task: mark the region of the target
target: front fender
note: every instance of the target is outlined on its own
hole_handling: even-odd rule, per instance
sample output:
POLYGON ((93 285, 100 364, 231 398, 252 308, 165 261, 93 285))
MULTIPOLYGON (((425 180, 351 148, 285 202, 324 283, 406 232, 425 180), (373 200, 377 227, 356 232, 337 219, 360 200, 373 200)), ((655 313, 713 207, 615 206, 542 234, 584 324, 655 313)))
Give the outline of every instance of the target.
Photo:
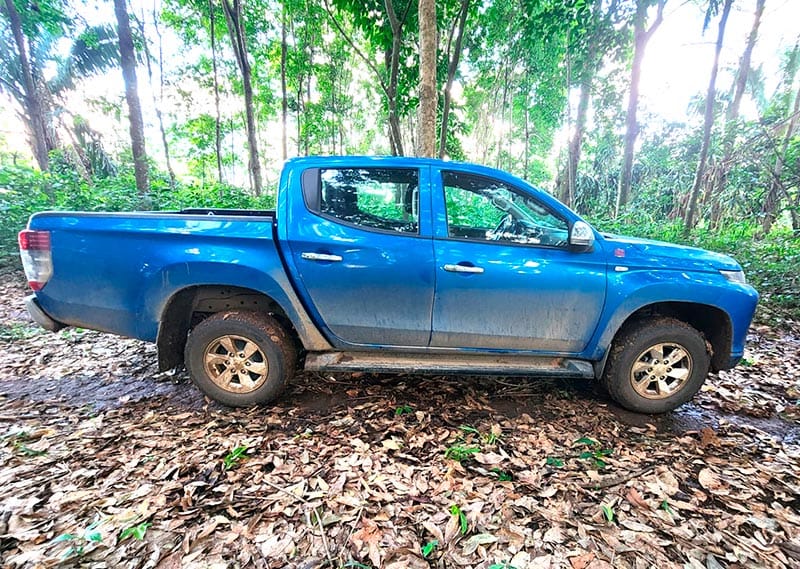
POLYGON ((752 319, 758 299, 758 294, 751 286, 729 282, 720 273, 713 273, 659 270, 655 271, 634 270, 627 272, 610 272, 607 299, 601 322, 587 348, 586 358, 597 361, 603 358, 620 328, 637 311, 657 304, 673 302, 713 307, 725 313, 730 321, 732 333, 731 354, 738 357, 743 353, 748 327, 752 319))

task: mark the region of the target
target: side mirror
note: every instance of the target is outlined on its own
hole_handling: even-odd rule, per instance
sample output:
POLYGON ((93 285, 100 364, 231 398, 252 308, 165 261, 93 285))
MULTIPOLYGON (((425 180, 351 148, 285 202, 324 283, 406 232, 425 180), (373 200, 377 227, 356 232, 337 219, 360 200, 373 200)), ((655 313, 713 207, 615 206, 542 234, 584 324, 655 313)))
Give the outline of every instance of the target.
POLYGON ((594 233, 590 225, 583 221, 576 221, 571 228, 569 236, 569 244, 572 246, 588 249, 594 244, 594 233))

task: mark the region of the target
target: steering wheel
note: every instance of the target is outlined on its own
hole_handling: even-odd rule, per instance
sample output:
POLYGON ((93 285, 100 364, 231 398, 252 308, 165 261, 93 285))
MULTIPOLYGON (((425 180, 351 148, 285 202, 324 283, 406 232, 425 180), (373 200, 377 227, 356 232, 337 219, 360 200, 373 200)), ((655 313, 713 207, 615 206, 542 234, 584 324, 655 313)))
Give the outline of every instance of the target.
POLYGON ((500 240, 505 233, 510 231, 514 228, 515 222, 513 216, 510 214, 506 214, 501 220, 495 229, 491 232, 492 240, 500 240))

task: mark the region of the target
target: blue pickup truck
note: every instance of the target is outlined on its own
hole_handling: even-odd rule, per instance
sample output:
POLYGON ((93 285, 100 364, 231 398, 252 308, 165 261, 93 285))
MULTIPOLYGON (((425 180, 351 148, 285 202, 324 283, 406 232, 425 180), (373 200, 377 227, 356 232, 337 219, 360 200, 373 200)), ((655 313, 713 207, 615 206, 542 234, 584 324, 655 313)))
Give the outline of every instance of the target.
POLYGON ((25 302, 33 319, 48 330, 77 326, 157 342, 160 369, 170 369, 185 364, 197 386, 211 398, 231 407, 263 404, 276 398, 297 369, 311 370, 578 377, 599 379, 616 402, 631 410, 648 413, 667 412, 694 397, 710 370, 729 369, 741 358, 758 297, 734 259, 702 250, 600 233, 553 197, 506 173, 477 165, 413 158, 315 157, 289 160, 283 169, 275 211, 188 209, 179 212, 115 213, 44 212, 34 215, 20 237, 21 256, 33 294, 25 302))

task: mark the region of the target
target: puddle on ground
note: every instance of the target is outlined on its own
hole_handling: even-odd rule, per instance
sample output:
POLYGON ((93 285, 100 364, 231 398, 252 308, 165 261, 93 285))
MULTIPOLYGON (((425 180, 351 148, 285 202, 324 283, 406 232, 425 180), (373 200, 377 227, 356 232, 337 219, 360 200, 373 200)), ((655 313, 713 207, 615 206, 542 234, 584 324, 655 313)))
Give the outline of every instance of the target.
POLYGON ((169 398, 171 402, 187 409, 202 409, 205 400, 188 379, 160 374, 157 378, 147 377, 110 378, 96 375, 75 375, 54 379, 4 379, 0 384, 0 397, 10 400, 24 399, 36 403, 67 405, 74 408, 87 407, 99 412, 150 399, 164 397, 169 398))
POLYGON ((659 415, 644 415, 628 411, 610 403, 608 408, 616 418, 627 425, 638 427, 647 427, 651 425, 656 428, 657 432, 666 433, 682 434, 699 431, 705 428, 719 429, 725 423, 740 427, 747 427, 757 429, 786 444, 800 444, 800 426, 797 422, 776 417, 764 418, 728 413, 712 409, 702 408, 688 402, 672 412, 659 415))
MULTIPOLYGON (((425 390, 445 389, 452 392, 453 401, 477 395, 496 413, 513 419, 522 415, 558 418, 560 401, 578 400, 591 401, 605 408, 621 423, 640 428, 654 428, 656 432, 680 435, 710 427, 716 430, 725 423, 742 428, 755 428, 786 444, 800 444, 800 423, 776 417, 761 418, 722 412, 688 403, 673 412, 660 415, 646 415, 630 412, 614 404, 594 382, 582 381, 522 379, 511 382, 489 378, 439 379, 398 376, 395 381, 391 376, 377 376, 319 383, 319 378, 301 374, 277 405, 324 417, 353 405, 359 400, 377 397, 425 406, 425 390), (347 392, 353 388, 369 397, 353 397, 347 392)), ((208 403, 184 372, 175 375, 164 374, 142 377, 114 378, 96 375, 74 375, 57 379, 31 381, 25 378, 7 378, 0 382, 0 398, 104 411, 147 400, 160 400, 171 407, 189 411, 203 409, 208 403)))

